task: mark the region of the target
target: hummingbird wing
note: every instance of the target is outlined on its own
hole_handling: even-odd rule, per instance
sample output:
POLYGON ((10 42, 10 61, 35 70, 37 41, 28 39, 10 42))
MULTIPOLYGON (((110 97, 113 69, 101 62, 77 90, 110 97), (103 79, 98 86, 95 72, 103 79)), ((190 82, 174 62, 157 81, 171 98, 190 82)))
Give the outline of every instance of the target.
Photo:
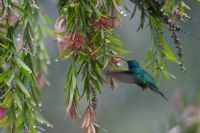
POLYGON ((162 92, 160 91, 159 90, 156 84, 156 81, 149 73, 142 69, 136 69, 138 70, 130 71, 108 71, 107 70, 106 75, 111 76, 117 80, 121 82, 133 84, 137 84, 139 86, 143 88, 148 88, 152 90, 154 92, 160 95, 166 100, 168 101, 168 100, 162 92))
POLYGON ((132 84, 135 83, 135 80, 133 76, 132 75, 133 72, 131 71, 107 71, 106 74, 107 75, 112 77, 117 80, 121 82, 128 83, 132 84))

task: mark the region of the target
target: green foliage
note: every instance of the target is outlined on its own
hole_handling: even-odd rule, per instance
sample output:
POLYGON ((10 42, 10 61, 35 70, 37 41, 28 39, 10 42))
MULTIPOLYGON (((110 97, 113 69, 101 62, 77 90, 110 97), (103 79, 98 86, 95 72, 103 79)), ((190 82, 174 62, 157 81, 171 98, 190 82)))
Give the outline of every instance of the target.
MULTIPOLYGON (((98 127, 96 121, 95 110, 97 106, 97 94, 102 92, 101 87, 106 83, 113 89, 115 85, 114 78, 104 75, 104 71, 112 69, 124 69, 118 64, 123 62, 123 54, 129 54, 129 51, 123 50, 121 41, 117 39, 118 35, 113 32, 121 23, 121 15, 120 10, 127 10, 123 0, 58 0, 58 8, 60 16, 57 20, 55 26, 55 32, 45 26, 45 21, 52 24, 51 19, 42 12, 39 5, 39 0, 2 0, 0 3, 0 85, 0 107, 6 107, 7 113, 5 117, 0 122, 1 126, 5 127, 7 132, 37 132, 37 124, 45 124, 52 127, 41 115, 41 111, 39 106, 40 96, 40 89, 43 84, 48 82, 45 77, 47 73, 46 62, 50 59, 42 41, 44 37, 44 31, 54 37, 57 42, 60 54, 56 60, 61 60, 68 59, 70 65, 66 73, 66 81, 64 89, 67 94, 66 102, 67 112, 73 120, 77 118, 77 105, 82 99, 86 99, 88 103, 88 107, 83 115, 84 118, 82 127, 87 131, 95 132, 98 127)), ((152 46, 147 54, 145 62, 147 69, 160 78, 161 72, 167 78, 171 77, 176 78, 166 70, 167 60, 180 64, 181 70, 185 71, 182 59, 183 52, 181 44, 177 34, 181 29, 178 24, 186 16, 185 9, 191 9, 181 0, 150 0, 131 0, 134 4, 131 19, 135 16, 136 12, 140 10, 140 22, 138 31, 144 28, 147 24, 151 32, 152 38, 152 46), (167 43, 163 35, 167 27, 169 29, 178 50, 178 59, 167 43)))
POLYGON ((166 70, 166 60, 169 60, 179 64, 182 71, 185 71, 185 68, 183 64, 182 57, 183 53, 182 46, 179 39, 177 35, 177 33, 181 30, 178 24, 181 19, 184 19, 185 13, 185 8, 190 9, 182 0, 177 1, 173 0, 167 1, 150 1, 146 0, 142 1, 136 0, 131 0, 135 5, 131 18, 133 18, 137 10, 141 11, 140 20, 140 24, 138 28, 138 31, 143 28, 146 23, 147 23, 152 35, 152 46, 147 55, 147 59, 144 61, 146 65, 146 68, 152 70, 153 75, 157 75, 158 79, 160 79, 160 72, 162 72, 165 77, 167 78, 171 77, 176 78, 166 70), (173 38, 175 44, 178 51, 177 56, 178 54, 179 60, 174 54, 174 53, 166 42, 163 36, 167 27, 168 27, 172 34, 172 40, 173 38))
POLYGON ((121 16, 117 7, 122 5, 118 5, 123 3, 120 0, 116 1, 105 1, 104 6, 97 8, 97 1, 73 1, 69 0, 63 5, 64 1, 60 0, 58 4, 60 11, 60 15, 66 19, 66 32, 68 33, 79 34, 83 36, 84 40, 83 48, 75 51, 72 49, 68 48, 56 59, 59 60, 71 57, 71 64, 66 74, 66 83, 64 88, 67 93, 67 106, 71 105, 74 96, 79 96, 80 99, 86 95, 88 101, 90 101, 92 96, 92 88, 96 88, 96 91, 101 92, 100 86, 105 83, 102 72, 106 68, 115 66, 111 63, 111 59, 116 56, 121 56, 118 54, 124 54, 128 52, 121 49, 122 43, 116 38, 117 34, 113 33, 114 24, 107 27, 101 27, 95 26, 95 22, 99 19, 103 17, 109 21, 115 21, 111 18, 112 12, 116 13, 113 19, 120 19, 119 17, 121 16), (80 74, 83 82, 83 91, 79 92, 77 81, 76 81, 80 74))
POLYGON ((45 48, 42 42, 43 36, 43 32, 41 15, 39 11, 40 9, 38 1, 34 1, 34 2, 27 0, 18 1, 2 0, 1 5, 3 6, 0 8, 1 14, 1 19, 0 24, 2 27, 0 30, 0 87, 1 107, 6 107, 7 112, 7 116, 0 120, 1 126, 5 127, 6 131, 10 133, 13 132, 37 132, 37 124, 45 124, 48 126, 52 126, 40 115, 41 111, 39 106, 40 94, 38 83, 38 78, 39 74, 46 74, 46 62, 49 58, 45 48))
MULTIPOLYGON (((96 93, 101 93, 101 86, 107 83, 113 88, 114 87, 112 78, 108 77, 104 80, 104 70, 111 69, 119 67, 111 61, 116 58, 122 58, 121 54, 126 54, 130 52, 121 49, 122 45, 121 41, 117 39, 118 35, 114 33, 114 29, 120 24, 121 15, 119 9, 119 7, 123 8, 125 6, 121 0, 117 0, 103 1, 103 3, 98 3, 102 1, 90 0, 92 1, 80 0, 75 1, 69 0, 67 1, 59 0, 58 3, 59 12, 61 17, 59 17, 55 25, 56 29, 56 36, 63 38, 67 38, 64 44, 58 42, 58 47, 61 47, 62 44, 67 46, 56 60, 68 59, 70 61, 70 65, 66 74, 66 82, 64 88, 65 92, 67 92, 67 97, 66 101, 67 109, 67 113, 74 119, 75 110, 71 108, 76 107, 79 102, 81 102, 84 97, 88 102, 89 108, 95 109, 97 105, 97 97, 96 93), (81 40, 79 49, 72 47, 78 45, 76 42, 77 39, 81 40), (61 25, 64 25, 64 30, 57 32, 57 29, 61 29, 61 25)), ((86 130, 93 127, 82 127, 86 130)))
MULTIPOLYGON (((127 9, 122 0, 93 0, 89 1, 83 0, 58 0, 58 5, 60 16, 55 23, 56 39, 61 53, 57 60, 66 59, 70 60, 70 65, 66 74, 66 83, 64 88, 67 93, 66 106, 67 104, 67 112, 74 120, 77 104, 85 97, 88 102, 88 106, 90 106, 91 102, 95 111, 97 103, 96 92, 101 93, 101 86, 107 83, 112 88, 114 88, 115 83, 111 76, 104 78, 103 73, 108 70, 117 68, 122 70, 122 67, 118 67, 114 62, 118 59, 123 59, 122 54, 128 54, 129 52, 122 49, 122 45, 121 41, 117 39, 117 35, 112 31, 119 25, 121 17, 120 10, 127 9), (81 83, 78 81, 81 79, 81 83)), ((183 53, 182 46, 178 37, 177 33, 181 30, 178 24, 186 15, 184 10, 190 8, 181 0, 177 1, 173 0, 168 1, 162 0, 155 0, 151 1, 147 0, 130 0, 135 4, 130 18, 134 17, 137 11, 140 11, 140 23, 138 29, 138 31, 142 29, 148 25, 152 36, 152 46, 148 52, 147 57, 144 61, 146 68, 160 79, 162 74, 167 78, 171 77, 175 79, 175 76, 168 72, 166 68, 167 60, 171 61, 180 65, 181 70, 185 72, 185 68, 183 64, 182 57, 183 53), (166 41, 163 34, 168 27, 178 50, 177 58, 166 41)))

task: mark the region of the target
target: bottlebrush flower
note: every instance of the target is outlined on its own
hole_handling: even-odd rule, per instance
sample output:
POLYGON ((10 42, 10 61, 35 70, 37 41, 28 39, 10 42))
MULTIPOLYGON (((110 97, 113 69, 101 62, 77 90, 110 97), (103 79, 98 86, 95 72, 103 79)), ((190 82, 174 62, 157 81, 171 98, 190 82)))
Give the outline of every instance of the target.
POLYGON ((97 128, 100 126, 96 124, 96 115, 93 107, 90 103, 88 107, 87 107, 85 112, 83 116, 84 117, 83 119, 82 128, 84 129, 85 133, 96 133, 96 128, 97 128))
POLYGON ((106 29, 110 27, 110 19, 106 17, 102 16, 100 18, 96 20, 94 24, 96 26, 94 27, 101 28, 106 28, 106 29))
POLYGON ((2 106, 0 106, 0 120, 1 120, 6 116, 7 108, 2 106))
POLYGON ((80 35, 77 31, 74 35, 74 33, 66 33, 65 38, 66 36, 66 40, 65 40, 68 46, 69 47, 74 51, 75 51, 82 48, 83 45, 85 41, 82 35, 80 35))
POLYGON ((97 28, 102 28, 106 29, 111 28, 115 28, 119 26, 120 26, 121 21, 117 16, 115 12, 111 13, 110 15, 106 16, 102 16, 98 19, 95 21, 94 26, 97 28))
POLYGON ((77 121, 78 117, 77 105, 75 101, 75 99, 73 99, 72 103, 68 106, 66 111, 67 115, 71 116, 70 117, 73 121, 77 121))
POLYGON ((55 39, 57 43, 59 52, 62 53, 68 48, 71 48, 72 51, 75 51, 82 48, 82 44, 83 45, 85 41, 83 37, 80 33, 76 32, 77 33, 67 33, 66 30, 66 21, 64 17, 59 17, 56 21, 54 28, 55 28, 56 36, 55 34, 55 39))

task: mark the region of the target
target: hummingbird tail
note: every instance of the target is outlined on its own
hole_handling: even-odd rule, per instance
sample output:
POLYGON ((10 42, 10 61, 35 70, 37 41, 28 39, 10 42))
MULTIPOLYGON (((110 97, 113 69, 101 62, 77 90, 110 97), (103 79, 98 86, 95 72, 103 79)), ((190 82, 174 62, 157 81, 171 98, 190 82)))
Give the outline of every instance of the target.
POLYGON ((150 87, 150 89, 156 93, 157 93, 163 97, 167 102, 168 100, 164 94, 160 91, 159 90, 159 89, 154 87, 150 87))
POLYGON ((168 100, 162 92, 158 90, 158 94, 160 94, 167 102, 168 100))

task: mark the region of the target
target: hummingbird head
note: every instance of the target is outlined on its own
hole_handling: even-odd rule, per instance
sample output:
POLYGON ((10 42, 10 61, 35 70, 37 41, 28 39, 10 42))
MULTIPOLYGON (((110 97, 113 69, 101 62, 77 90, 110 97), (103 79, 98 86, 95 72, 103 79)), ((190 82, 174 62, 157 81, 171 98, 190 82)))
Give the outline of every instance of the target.
POLYGON ((135 60, 126 60, 126 61, 128 65, 129 70, 130 69, 133 69, 140 68, 140 64, 135 60))

